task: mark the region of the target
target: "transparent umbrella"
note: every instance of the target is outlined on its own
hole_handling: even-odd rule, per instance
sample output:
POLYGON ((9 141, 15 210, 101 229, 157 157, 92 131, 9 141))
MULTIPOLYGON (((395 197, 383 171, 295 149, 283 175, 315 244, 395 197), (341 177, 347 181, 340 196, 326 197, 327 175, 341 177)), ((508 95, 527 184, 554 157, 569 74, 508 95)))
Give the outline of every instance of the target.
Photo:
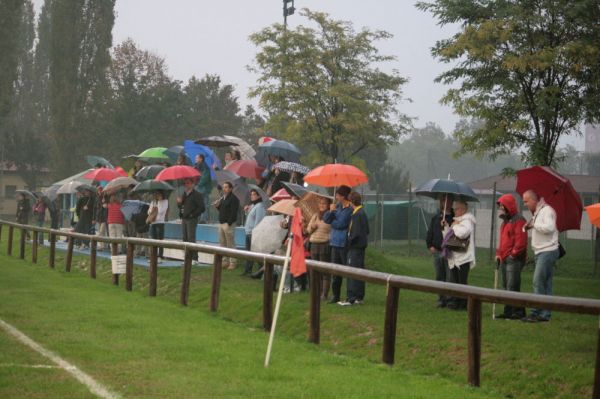
POLYGON ((273 216, 265 216, 257 226, 252 231, 252 238, 251 249, 253 252, 257 252, 269 254, 274 252, 282 246, 282 243, 286 236, 287 230, 280 227, 283 216, 279 215, 275 215, 273 216))

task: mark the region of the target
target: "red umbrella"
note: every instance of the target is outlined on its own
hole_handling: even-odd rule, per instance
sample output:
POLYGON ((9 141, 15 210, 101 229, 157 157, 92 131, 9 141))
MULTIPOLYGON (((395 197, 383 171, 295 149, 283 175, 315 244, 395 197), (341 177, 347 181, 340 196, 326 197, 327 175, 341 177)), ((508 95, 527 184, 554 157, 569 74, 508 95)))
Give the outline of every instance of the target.
POLYGON ((291 195, 283 188, 282 188, 272 195, 270 198, 272 201, 277 202, 283 200, 289 200, 291 199, 291 195))
POLYGON ((237 160, 228 165, 224 169, 232 172, 236 174, 241 177, 256 179, 261 179, 261 174, 265 168, 259 166, 255 160, 237 160))
POLYGON ((107 168, 96 168, 85 174, 82 178, 90 179, 96 181, 109 181, 122 176, 116 170, 107 168))
POLYGON ((352 165, 340 164, 325 164, 327 165, 320 166, 310 171, 304 178, 304 182, 315 185, 325 187, 335 187, 343 185, 354 187, 368 182, 368 177, 359 169, 352 165))
POLYGON ((123 177, 127 177, 128 175, 128 173, 120 166, 118 166, 114 169, 123 177))
POLYGON ((580 229, 583 206, 579 195, 575 190, 569 180, 548 167, 535 166, 530 168, 524 169, 517 171, 517 185, 516 190, 521 196, 528 190, 533 190, 549 204, 556 211, 557 217, 557 227, 560 232, 573 229, 580 229))
POLYGON ((163 181, 170 180, 175 180, 189 178, 195 178, 201 176, 200 172, 194 168, 190 166, 184 165, 176 165, 164 169, 157 174, 155 180, 163 181))

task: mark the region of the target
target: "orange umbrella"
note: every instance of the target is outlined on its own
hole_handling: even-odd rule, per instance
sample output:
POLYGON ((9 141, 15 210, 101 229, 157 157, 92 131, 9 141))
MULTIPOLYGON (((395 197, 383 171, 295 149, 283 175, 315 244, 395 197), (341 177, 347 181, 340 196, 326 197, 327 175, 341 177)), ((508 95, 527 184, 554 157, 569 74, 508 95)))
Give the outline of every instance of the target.
POLYGON ((293 216, 296 208, 294 206, 297 200, 289 199, 283 199, 269 207, 267 211, 293 216))
POLYGON ((590 222, 591 223, 597 227, 600 228, 600 203, 597 203, 592 205, 585 207, 585 209, 588 215, 590 222))
POLYGON ((325 164, 327 165, 320 166, 310 171, 304 178, 304 182, 318 186, 325 187, 335 187, 343 185, 354 187, 368 182, 367 176, 359 169, 352 165, 342 164, 325 164))

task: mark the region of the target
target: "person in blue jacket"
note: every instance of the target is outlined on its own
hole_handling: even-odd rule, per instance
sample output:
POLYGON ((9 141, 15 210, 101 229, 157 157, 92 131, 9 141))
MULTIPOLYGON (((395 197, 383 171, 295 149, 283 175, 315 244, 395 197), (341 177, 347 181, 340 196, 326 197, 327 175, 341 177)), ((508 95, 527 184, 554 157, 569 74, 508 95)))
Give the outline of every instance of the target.
MULTIPOLYGON (((332 227, 330 238, 331 254, 331 262, 346 266, 347 256, 347 235, 353 210, 353 208, 348 198, 351 191, 350 187, 343 185, 338 187, 335 193, 336 204, 332 204, 330 210, 325 213, 323 217, 323 221, 332 227)), ((340 301, 342 282, 342 277, 334 275, 332 279, 332 290, 333 296, 327 303, 334 304, 340 301)))

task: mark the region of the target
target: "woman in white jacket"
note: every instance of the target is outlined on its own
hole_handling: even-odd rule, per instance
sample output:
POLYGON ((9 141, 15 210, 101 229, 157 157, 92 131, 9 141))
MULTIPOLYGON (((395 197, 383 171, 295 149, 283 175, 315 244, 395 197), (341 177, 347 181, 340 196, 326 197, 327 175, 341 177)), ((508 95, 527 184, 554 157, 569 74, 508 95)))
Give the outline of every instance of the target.
MULTIPOLYGON (((450 271, 450 275, 449 282, 467 285, 468 281, 468 276, 470 269, 474 267, 476 262, 475 255, 475 231, 476 219, 468 210, 468 206, 466 202, 461 200, 455 200, 453 206, 455 214, 451 228, 456 237, 462 239, 470 239, 466 251, 449 251, 448 264, 450 271)), ((467 301, 462 298, 451 298, 447 307, 453 309, 466 309, 467 301)))

